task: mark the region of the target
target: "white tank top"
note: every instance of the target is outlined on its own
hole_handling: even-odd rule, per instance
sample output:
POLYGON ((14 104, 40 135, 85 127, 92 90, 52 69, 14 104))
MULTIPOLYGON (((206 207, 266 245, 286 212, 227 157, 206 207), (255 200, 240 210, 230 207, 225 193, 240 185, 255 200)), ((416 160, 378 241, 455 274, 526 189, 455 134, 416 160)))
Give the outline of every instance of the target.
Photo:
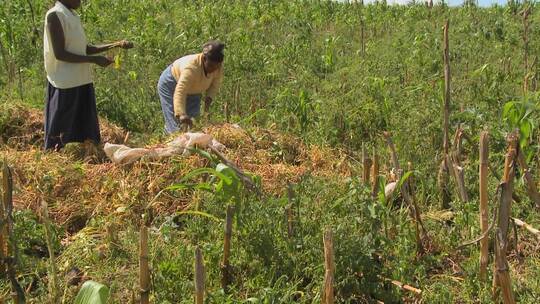
POLYGON ((47 18, 50 13, 56 13, 62 26, 65 38, 65 47, 66 51, 79 55, 86 55, 86 50, 88 43, 80 18, 76 13, 57 1, 54 7, 48 11, 45 18, 44 41, 44 63, 48 81, 55 87, 61 89, 72 88, 88 84, 93 82, 91 65, 88 63, 70 63, 63 61, 57 60, 54 54, 51 37, 48 28, 47 18))

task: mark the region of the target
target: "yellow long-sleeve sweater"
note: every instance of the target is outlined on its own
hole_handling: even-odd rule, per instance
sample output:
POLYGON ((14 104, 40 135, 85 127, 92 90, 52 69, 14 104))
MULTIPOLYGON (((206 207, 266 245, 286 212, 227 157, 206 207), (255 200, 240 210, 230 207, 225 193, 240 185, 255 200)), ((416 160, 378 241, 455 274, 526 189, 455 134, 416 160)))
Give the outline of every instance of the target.
POLYGON ((214 98, 220 87, 223 80, 223 68, 222 66, 217 70, 205 76, 203 65, 203 56, 201 52, 200 54, 187 55, 175 61, 172 66, 172 73, 177 82, 173 98, 174 110, 176 116, 186 115, 186 99, 187 95, 200 94, 206 92, 206 96, 209 97, 214 98))

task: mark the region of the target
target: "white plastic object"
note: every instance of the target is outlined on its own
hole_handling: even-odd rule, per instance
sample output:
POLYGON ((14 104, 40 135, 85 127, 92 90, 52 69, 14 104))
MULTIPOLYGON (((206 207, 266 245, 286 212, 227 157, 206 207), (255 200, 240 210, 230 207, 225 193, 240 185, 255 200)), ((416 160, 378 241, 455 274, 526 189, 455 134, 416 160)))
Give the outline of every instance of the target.
POLYGON ((210 135, 203 133, 186 133, 177 137, 166 145, 168 146, 164 148, 130 148, 129 146, 106 143, 104 147, 104 150, 108 158, 113 162, 117 164, 129 164, 139 160, 143 157, 146 157, 153 160, 178 155, 189 156, 189 148, 199 148, 204 149, 210 147, 222 152, 225 148, 225 146, 214 139, 210 135))

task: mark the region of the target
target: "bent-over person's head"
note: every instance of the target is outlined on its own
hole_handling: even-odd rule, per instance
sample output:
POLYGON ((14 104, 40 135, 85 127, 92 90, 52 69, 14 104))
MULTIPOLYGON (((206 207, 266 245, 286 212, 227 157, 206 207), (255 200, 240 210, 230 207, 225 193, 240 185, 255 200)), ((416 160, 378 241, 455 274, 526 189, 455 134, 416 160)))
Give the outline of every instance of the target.
POLYGON ((59 1, 67 7, 67 8, 72 9, 76 9, 80 8, 81 4, 81 0, 61 0, 59 1))
POLYGON ((217 41, 209 41, 203 45, 203 51, 202 51, 204 62, 204 68, 207 73, 211 73, 217 70, 221 65, 224 59, 223 51, 225 47, 224 43, 217 41))

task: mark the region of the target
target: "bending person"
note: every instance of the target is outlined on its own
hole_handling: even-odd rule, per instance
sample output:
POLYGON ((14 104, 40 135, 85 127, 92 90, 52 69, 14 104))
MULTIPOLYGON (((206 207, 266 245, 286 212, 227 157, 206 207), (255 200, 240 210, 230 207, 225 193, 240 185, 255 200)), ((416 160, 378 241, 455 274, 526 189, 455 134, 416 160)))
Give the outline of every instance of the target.
POLYGON ((205 113, 209 110, 211 104, 221 85, 223 78, 223 69, 222 65, 224 58, 223 52, 225 45, 218 41, 210 41, 204 45, 202 53, 189 55, 182 57, 166 68, 161 75, 158 85, 158 92, 165 122, 165 131, 170 134, 181 130, 182 125, 186 127, 191 127, 193 123, 193 118, 200 116, 201 96, 205 92, 205 113))

